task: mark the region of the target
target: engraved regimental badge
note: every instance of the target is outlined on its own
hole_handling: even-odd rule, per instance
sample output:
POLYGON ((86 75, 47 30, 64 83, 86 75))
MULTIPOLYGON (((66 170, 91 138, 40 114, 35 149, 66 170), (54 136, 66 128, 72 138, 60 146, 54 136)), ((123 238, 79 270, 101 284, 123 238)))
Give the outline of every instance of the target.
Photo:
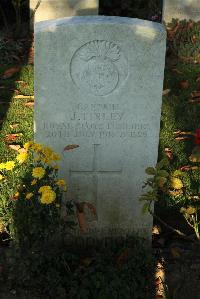
POLYGON ((104 96, 109 94, 119 87, 126 78, 128 74, 128 64, 119 46, 115 43, 103 40, 96 40, 87 43, 78 49, 74 54, 71 61, 70 70, 72 79, 78 88, 87 93, 92 94, 98 96, 104 96))

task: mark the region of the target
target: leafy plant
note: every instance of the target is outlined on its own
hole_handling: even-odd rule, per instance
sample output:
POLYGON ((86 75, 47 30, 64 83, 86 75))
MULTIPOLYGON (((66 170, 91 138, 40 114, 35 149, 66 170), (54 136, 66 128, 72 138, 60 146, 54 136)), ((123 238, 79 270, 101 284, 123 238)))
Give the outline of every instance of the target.
POLYGON ((155 168, 153 167, 148 167, 146 170, 146 174, 150 175, 151 177, 146 180, 144 187, 150 186, 150 190, 143 194, 140 198, 141 201, 145 201, 145 203, 143 207, 143 211, 144 213, 148 211, 150 211, 152 203, 158 200, 159 196, 159 190, 162 189, 164 190, 167 182, 167 178, 169 177, 169 173, 164 169, 168 164, 169 163, 167 159, 163 159, 158 163, 157 164, 155 168))
POLYGON ((2 197, 1 195, 0 208, 0 218, 3 226, 14 241, 20 244, 24 243, 43 242, 54 234, 61 228, 60 210, 63 192, 66 192, 66 184, 64 180, 57 178, 58 164, 60 157, 49 148, 32 142, 27 142, 24 147, 19 149, 19 153, 14 160, 0 163, 0 186, 2 197), (17 186, 13 186, 15 174, 17 175, 21 167, 28 167, 25 177, 21 177, 17 186))
POLYGON ((150 187, 150 190, 145 193, 140 197, 140 201, 144 201, 143 212, 148 212, 157 219, 163 224, 170 229, 182 236, 186 238, 188 237, 185 234, 169 225, 153 212, 152 204, 157 201, 161 201, 161 198, 170 199, 174 202, 174 205, 180 209, 180 212, 184 217, 189 226, 194 230, 197 239, 200 240, 200 235, 199 231, 200 227, 199 215, 200 205, 200 199, 199 195, 191 196, 189 190, 191 186, 187 184, 187 176, 183 171, 179 170, 170 170, 169 166, 169 162, 166 158, 157 163, 156 167, 148 167, 145 172, 150 176, 145 183, 145 187, 150 187))
POLYGON ((191 62, 198 63, 200 62, 200 22, 195 22, 183 20, 184 21, 173 20, 170 31, 171 35, 171 41, 170 46, 173 52, 181 59, 187 62, 191 62))

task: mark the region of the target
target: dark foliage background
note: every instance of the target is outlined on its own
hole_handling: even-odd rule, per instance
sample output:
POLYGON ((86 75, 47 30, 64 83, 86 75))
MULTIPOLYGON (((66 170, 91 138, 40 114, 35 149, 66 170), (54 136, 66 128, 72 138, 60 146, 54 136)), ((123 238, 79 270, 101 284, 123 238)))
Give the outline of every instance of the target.
POLYGON ((144 0, 100 0, 99 7, 99 14, 102 15, 109 15, 127 17, 139 18, 143 19, 159 21, 161 20, 162 10, 162 0, 148 0, 150 1, 144 0))

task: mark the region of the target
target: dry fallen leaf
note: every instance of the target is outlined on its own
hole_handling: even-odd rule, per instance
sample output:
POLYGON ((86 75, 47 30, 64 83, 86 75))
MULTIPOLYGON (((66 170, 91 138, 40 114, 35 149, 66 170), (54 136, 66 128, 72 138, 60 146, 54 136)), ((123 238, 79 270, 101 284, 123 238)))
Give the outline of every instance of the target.
POLYGON ((182 131, 180 130, 176 130, 178 131, 174 131, 173 134, 177 135, 181 134, 182 131))
POLYGON ((29 49, 28 58, 28 64, 34 64, 34 47, 32 47, 29 49))
POLYGON ((16 192, 11 198, 11 200, 18 200, 20 195, 19 192, 16 192))
POLYGON ((197 91, 193 91, 191 94, 192 98, 194 98, 198 97, 199 99, 200 95, 200 91, 198 89, 197 91))
POLYGON ((27 153, 27 150, 23 148, 21 148, 17 151, 20 153, 27 153))
POLYGON ((182 74, 184 73, 176 68, 173 68, 171 71, 178 74, 182 74))
POLYGON ((187 102, 195 104, 200 103, 200 97, 196 97, 196 98, 189 99, 189 101, 187 102))
POLYGON ((76 213, 79 225, 81 232, 86 233, 88 231, 88 227, 86 218, 84 212, 79 212, 77 208, 77 210, 76 213))
MULTIPOLYGON (((160 262, 157 262, 157 263, 155 271, 155 278, 156 294, 158 296, 162 296, 163 295, 165 291, 165 286, 164 288, 165 282, 165 270, 163 266, 160 262)), ((155 297, 158 298, 159 298, 159 297, 155 297)), ((163 297, 160 297, 160 299, 161 298, 163 297)))
POLYGON ((14 141, 19 137, 24 135, 21 133, 17 133, 15 134, 7 134, 5 138, 6 141, 14 141))
POLYGON ((73 144, 71 145, 67 145, 63 150, 63 151, 67 151, 72 150, 79 147, 79 145, 73 144))
POLYGON ((26 107, 34 107, 34 102, 28 102, 24 104, 26 107))
POLYGON ((160 226, 158 225, 154 225, 152 229, 152 234, 154 234, 159 235, 161 232, 162 231, 160 226))
POLYGON ((173 153, 171 149, 169 148, 165 148, 165 153, 169 160, 173 160, 173 153))
POLYGON ((180 167, 180 170, 183 171, 187 171, 191 170, 191 166, 189 165, 184 166, 180 167))
POLYGON ((196 195, 193 195, 188 197, 189 200, 194 200, 192 201, 196 200, 200 200, 200 196, 196 195))
POLYGON ((188 80, 182 80, 179 84, 181 89, 187 89, 189 86, 189 84, 188 80))
POLYGON ((165 91, 164 89, 162 95, 164 96, 169 94, 171 90, 172 89, 166 89, 165 91))
POLYGON ((30 99, 34 100, 34 96, 28 95, 29 96, 25 95, 17 95, 13 97, 15 98, 13 99, 30 99))
POLYGON ((19 72, 20 68, 21 67, 14 67, 7 69, 4 73, 2 77, 2 79, 8 79, 12 77, 12 76, 18 72, 19 72))
POLYGON ((19 90, 17 89, 12 90, 12 88, 11 91, 13 91, 17 96, 19 94, 19 90))
POLYGON ((192 138, 188 137, 176 137, 175 140, 179 141, 190 140, 192 138))
POLYGON ((156 278, 154 282, 156 286, 157 286, 163 283, 161 277, 160 276, 156 278))
POLYGON ((198 75, 196 79, 196 82, 200 82, 200 75, 198 75))
POLYGON ((21 84, 22 83, 26 83, 24 81, 20 80, 16 80, 15 83, 21 84))
POLYGON ((189 157, 189 161, 195 163, 199 163, 200 161, 200 153, 199 152, 196 152, 192 153, 189 157))
POLYGON ((86 202, 84 202, 84 208, 87 207, 96 217, 97 215, 96 207, 92 204, 87 202, 86 202))
POLYGON ((179 24, 178 23, 175 27, 171 28, 167 27, 168 31, 167 29, 167 36, 169 41, 173 41, 174 37, 174 35, 179 28, 179 24))
POLYGON ((15 150, 15 151, 19 151, 20 147, 21 149, 20 145, 17 145, 11 144, 10 143, 9 148, 15 150))
POLYGON ((11 124, 10 127, 12 129, 14 129, 18 127, 20 125, 17 123, 13 124, 11 124))
POLYGON ((192 135, 193 137, 194 133, 195 132, 187 131, 183 131, 179 130, 172 133, 179 136, 180 135, 192 135))
POLYGON ((183 190, 181 189, 179 190, 170 190, 168 191, 169 195, 173 196, 174 197, 178 196, 182 194, 183 194, 183 190))

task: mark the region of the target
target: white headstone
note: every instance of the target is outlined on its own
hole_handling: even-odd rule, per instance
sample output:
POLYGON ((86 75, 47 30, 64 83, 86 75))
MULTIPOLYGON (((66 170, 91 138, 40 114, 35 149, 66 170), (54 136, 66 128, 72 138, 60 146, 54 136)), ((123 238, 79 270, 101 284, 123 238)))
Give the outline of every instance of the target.
POLYGON ((98 16, 100 17, 77 17, 38 23, 35 29, 36 46, 35 63, 35 95, 36 99, 35 118, 35 136, 37 141, 53 147, 58 153, 62 153, 65 146, 69 144, 80 145, 77 149, 63 153, 63 161, 61 175, 66 177, 69 187, 68 198, 81 202, 90 202, 96 207, 98 218, 88 216, 89 225, 91 229, 98 229, 103 232, 112 229, 121 230, 125 233, 133 230, 142 231, 149 237, 151 236, 152 218, 141 213, 141 206, 137 198, 144 192, 142 188, 145 177, 145 168, 156 164, 158 148, 159 136, 166 40, 165 30, 161 24, 136 19, 98 16))
MULTIPOLYGON (((94 15, 98 15, 99 0, 42 0, 41 3, 36 11, 34 21, 36 22, 54 19, 72 16, 94 15)), ((38 1, 39 0, 30 0, 30 8, 31 12, 34 10, 37 5, 38 1)))
POLYGON ((163 7, 163 20, 167 23, 171 22, 173 18, 174 19, 184 20, 184 19, 188 20, 190 19, 194 21, 200 21, 200 0, 164 0, 163 7))

